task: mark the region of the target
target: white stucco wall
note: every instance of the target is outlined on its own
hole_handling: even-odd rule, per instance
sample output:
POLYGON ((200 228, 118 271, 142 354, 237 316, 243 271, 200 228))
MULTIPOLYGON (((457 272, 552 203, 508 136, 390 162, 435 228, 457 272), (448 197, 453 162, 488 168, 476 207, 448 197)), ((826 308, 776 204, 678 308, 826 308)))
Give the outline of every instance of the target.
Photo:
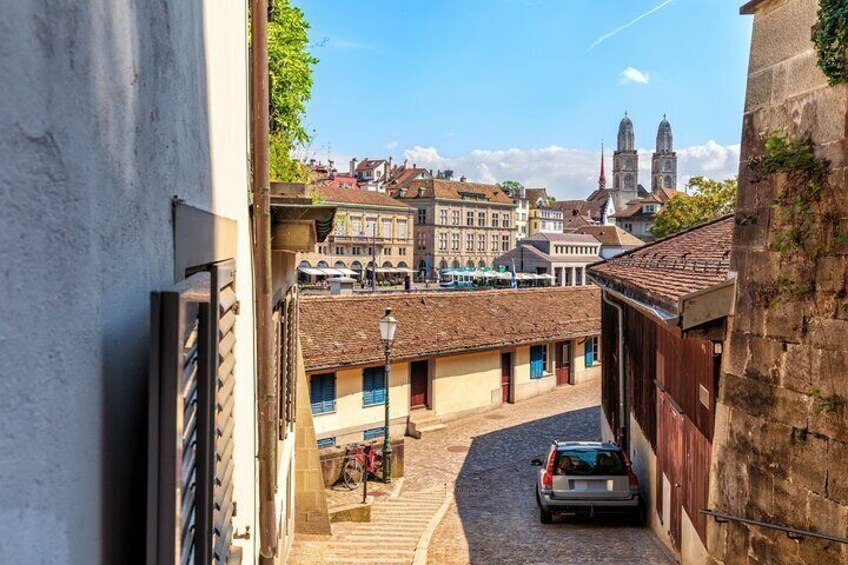
MULTIPOLYGON (((0 306, 0 356, 4 363, 0 403, 5 422, 0 430, 0 529, 15 534, 0 537, 0 551, 7 563, 118 563, 129 554, 141 555, 144 541, 147 367, 149 292, 174 284, 171 198, 176 195, 191 205, 239 220, 241 235, 246 234, 246 4, 205 1, 101 2, 31 0, 6 4, 0 24, 0 170, 0 244, 5 297, 0 306)), ((242 381, 252 382, 252 344, 249 245, 239 242, 238 286, 242 308, 238 329, 238 419, 245 415, 242 381)), ((250 514, 250 499, 239 478, 239 521, 250 514)), ((252 453, 253 448, 240 445, 238 454, 252 453)))

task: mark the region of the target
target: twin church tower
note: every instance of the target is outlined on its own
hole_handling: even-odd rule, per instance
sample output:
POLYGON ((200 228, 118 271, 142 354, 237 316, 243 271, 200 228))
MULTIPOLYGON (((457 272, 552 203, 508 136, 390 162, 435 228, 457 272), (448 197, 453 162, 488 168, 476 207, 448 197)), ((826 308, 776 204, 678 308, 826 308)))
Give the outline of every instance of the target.
MULTIPOLYGON (((612 196, 615 209, 619 211, 623 209, 626 203, 639 197, 647 195, 647 191, 638 183, 639 165, 639 158, 635 143, 635 136, 633 123, 626 112, 618 129, 617 148, 613 156, 613 184, 611 188, 607 188, 602 164, 599 188, 609 190, 612 196)), ((664 115, 658 127, 656 142, 656 149, 652 156, 651 181, 651 193, 663 189, 677 190, 677 156, 673 149, 673 137, 671 125, 664 115)))

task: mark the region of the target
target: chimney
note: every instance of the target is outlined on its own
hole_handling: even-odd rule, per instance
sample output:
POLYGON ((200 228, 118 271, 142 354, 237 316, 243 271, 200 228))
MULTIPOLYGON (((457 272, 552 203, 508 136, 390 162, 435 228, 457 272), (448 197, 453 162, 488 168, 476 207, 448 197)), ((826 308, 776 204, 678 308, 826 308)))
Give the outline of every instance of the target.
POLYGON ((350 162, 350 175, 353 176, 355 175, 356 166, 357 160, 356 158, 352 158, 350 162))
POLYGON ((460 178, 460 182, 466 182, 467 178, 468 177, 462 176, 460 178))
POLYGON ((408 159, 404 159, 403 168, 405 170, 407 169, 408 163, 408 159))
POLYGON ((334 170, 334 161, 332 160, 328 160, 328 163, 329 169, 334 170))
POLYGON ((415 163, 413 163, 413 168, 417 168, 417 164, 415 163))

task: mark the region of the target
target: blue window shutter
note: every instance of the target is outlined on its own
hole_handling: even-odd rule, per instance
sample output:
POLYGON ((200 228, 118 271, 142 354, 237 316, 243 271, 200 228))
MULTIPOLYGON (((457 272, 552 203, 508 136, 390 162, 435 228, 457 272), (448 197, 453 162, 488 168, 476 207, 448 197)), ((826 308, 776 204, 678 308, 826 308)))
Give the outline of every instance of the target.
POLYGON ((374 403, 373 386, 373 375, 371 369, 365 369, 363 372, 363 405, 369 405, 374 403))
POLYGON ((375 403, 380 404, 385 403, 386 398, 385 377, 385 372, 384 368, 374 369, 373 382, 374 389, 373 398, 375 403))
POLYGON ((335 388, 336 384, 336 378, 335 374, 327 374, 324 379, 323 410, 325 412, 330 412, 335 410, 336 392, 335 388))
POLYGON ((546 346, 532 346, 530 351, 531 355, 530 378, 541 378, 544 373, 546 346))
POLYGON ((322 406, 323 396, 322 384, 323 382, 323 375, 312 375, 310 381, 310 395, 311 409, 313 414, 322 412, 323 410, 322 406))
POLYGON ((593 342, 592 338, 587 338, 585 345, 585 365, 588 367, 593 364, 594 356, 593 342))

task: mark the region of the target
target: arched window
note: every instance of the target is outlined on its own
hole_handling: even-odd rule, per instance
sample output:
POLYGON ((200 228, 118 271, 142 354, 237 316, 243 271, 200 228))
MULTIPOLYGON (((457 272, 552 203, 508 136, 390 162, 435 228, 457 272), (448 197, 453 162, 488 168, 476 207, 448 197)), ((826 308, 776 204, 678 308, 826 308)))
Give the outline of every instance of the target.
POLYGON ((439 269, 447 269, 448 267, 448 263, 447 261, 443 259, 440 263, 439 269))
POLYGON ((633 188, 634 181, 633 180, 633 176, 629 174, 625 176, 624 182, 625 188, 633 188))
POLYGON ((486 266, 486 262, 484 260, 480 260, 478 263, 478 267, 483 268, 487 267, 486 266))
POLYGON ((355 271, 360 271, 362 270, 362 266, 360 262, 358 261, 354 261, 351 265, 351 269, 355 271))
POLYGON ((460 266, 460 261, 455 259, 452 263, 452 267, 456 269, 460 268, 461 264, 460 266))
POLYGON ((391 268, 394 266, 388 261, 387 261, 382 264, 382 267, 387 268, 391 268))
POLYGON ((404 261, 400 261, 398 265, 399 268, 408 268, 408 266, 404 261))
POLYGON ((334 263, 334 268, 346 268, 345 264, 343 261, 339 260, 334 263))
POLYGON ((473 268, 475 265, 473 260, 468 260, 466 264, 466 267, 471 268, 473 268))
POLYGON ((323 260, 322 260, 317 263, 317 267, 320 268, 328 268, 329 266, 327 262, 323 260))
POLYGON ((674 188, 672 185, 672 178, 669 174, 664 177, 664 188, 674 188))

